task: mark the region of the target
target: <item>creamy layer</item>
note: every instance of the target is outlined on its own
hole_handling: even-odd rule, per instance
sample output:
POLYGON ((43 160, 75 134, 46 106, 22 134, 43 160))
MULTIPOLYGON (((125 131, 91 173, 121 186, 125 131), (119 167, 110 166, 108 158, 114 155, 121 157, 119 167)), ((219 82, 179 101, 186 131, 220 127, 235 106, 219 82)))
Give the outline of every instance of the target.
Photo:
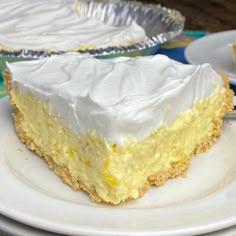
POLYGON ((207 96, 212 95, 216 87, 222 85, 222 80, 216 72, 212 69, 210 65, 183 65, 164 56, 160 55, 146 57, 130 58, 122 58, 103 60, 99 60, 90 56, 74 54, 72 53, 35 61, 6 64, 13 78, 12 83, 13 88, 23 95, 33 95, 47 106, 52 114, 59 114, 66 126, 78 134, 83 134, 89 131, 92 131, 115 143, 121 143, 130 138, 137 140, 149 134, 152 130, 164 125, 170 124, 178 114, 191 108, 196 100, 203 99, 207 96))
POLYGON ((98 48, 112 46, 127 45, 131 43, 143 40, 146 37, 145 32, 142 28, 133 21, 130 26, 116 27, 105 24, 97 19, 93 18, 82 18, 79 14, 79 10, 74 7, 76 1, 72 0, 10 0, 0 0, 0 44, 4 49, 13 50, 27 49, 36 50, 44 50, 67 51, 85 47, 90 48, 98 48))
POLYGON ((177 176, 181 173, 181 168, 173 173, 173 166, 178 165, 188 167, 191 156, 199 151, 203 151, 208 150, 212 143, 219 134, 222 117, 228 104, 227 95, 222 87, 218 86, 212 96, 194 102, 193 107, 180 114, 168 125, 161 125, 158 129, 154 130, 147 136, 135 142, 127 139, 125 144, 120 146, 109 142, 103 137, 97 135, 91 131, 79 136, 71 130, 64 127, 59 116, 51 113, 50 109, 44 104, 31 95, 20 95, 17 90, 11 90, 12 102, 14 102, 21 113, 20 125, 24 133, 24 138, 32 140, 34 144, 38 146, 41 153, 51 156, 54 162, 60 166, 67 168, 73 180, 78 181, 83 184, 90 193, 95 192, 101 200, 117 204, 131 198, 138 198, 147 184, 154 184, 159 185, 164 183, 167 178, 177 176))

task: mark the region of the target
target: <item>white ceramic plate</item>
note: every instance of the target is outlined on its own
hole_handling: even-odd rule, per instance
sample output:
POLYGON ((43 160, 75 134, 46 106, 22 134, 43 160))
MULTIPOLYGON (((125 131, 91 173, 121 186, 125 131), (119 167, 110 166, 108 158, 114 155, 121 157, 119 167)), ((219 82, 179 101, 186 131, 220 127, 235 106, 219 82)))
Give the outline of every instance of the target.
POLYGON ((23 224, 6 217, 2 215, 0 215, 0 236, 1 234, 1 230, 11 235, 18 236, 64 236, 45 231, 35 228, 23 224))
POLYGON ((221 71, 229 76, 230 83, 236 85, 236 63, 233 59, 233 55, 230 46, 231 43, 236 40, 236 30, 231 30, 233 31, 228 31, 216 33, 211 34, 204 37, 196 40, 191 43, 185 50, 185 57, 187 61, 191 64, 195 64, 210 63, 216 71, 221 71))
MULTIPOLYGON (((11 234, 9 235, 20 236, 64 236, 66 235, 52 233, 52 232, 45 231, 35 228, 26 225, 13 220, 2 215, 0 215, 0 229, 7 233, 11 234)), ((219 231, 205 234, 201 234, 201 236, 231 236, 236 235, 236 226, 225 229, 219 231)), ((0 230, 0 234, 1 236, 1 232, 0 230)))
POLYGON ((193 159, 191 167, 188 172, 188 178, 181 178, 170 180, 162 187, 151 188, 142 198, 117 206, 92 204, 85 193, 79 192, 74 192, 49 170, 44 160, 38 157, 24 147, 18 140, 14 131, 7 99, 0 99, 0 115, 1 119, 0 134, 0 213, 22 223, 35 227, 57 233, 73 235, 143 235, 174 236, 194 235, 216 231, 236 224, 236 162, 235 155, 236 125, 235 121, 225 123, 223 127, 223 134, 210 151, 193 159))

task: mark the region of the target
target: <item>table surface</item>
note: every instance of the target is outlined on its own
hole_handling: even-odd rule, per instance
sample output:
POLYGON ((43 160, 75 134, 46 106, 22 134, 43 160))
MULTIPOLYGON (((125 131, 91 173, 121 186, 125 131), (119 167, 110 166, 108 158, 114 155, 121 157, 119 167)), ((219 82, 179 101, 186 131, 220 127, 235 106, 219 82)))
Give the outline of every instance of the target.
POLYGON ((140 0, 141 2, 150 3, 159 3, 163 6, 173 9, 179 10, 186 18, 185 29, 192 30, 196 30, 214 32, 224 31, 229 30, 236 29, 236 0, 197 0, 199 1, 188 0, 140 0))

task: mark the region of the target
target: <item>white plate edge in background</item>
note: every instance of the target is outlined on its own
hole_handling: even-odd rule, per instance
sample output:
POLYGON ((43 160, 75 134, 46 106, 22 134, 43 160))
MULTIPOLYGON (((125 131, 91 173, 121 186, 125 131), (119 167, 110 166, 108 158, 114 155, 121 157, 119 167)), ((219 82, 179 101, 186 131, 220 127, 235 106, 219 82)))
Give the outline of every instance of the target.
MULTIPOLYGON (((186 47, 184 52, 185 58, 189 64, 196 64, 211 63, 211 61, 207 56, 211 55, 211 54, 215 49, 216 48, 211 48, 211 42, 213 42, 216 40, 226 40, 227 44, 228 48, 229 47, 228 43, 227 38, 235 38, 234 41, 236 41, 236 30, 228 30, 230 31, 226 31, 214 33, 207 35, 201 38, 195 40, 186 47)), ((227 73, 227 70, 226 72, 229 78, 231 84, 236 85, 236 74, 231 77, 230 73, 227 73)), ((232 56, 232 60, 233 60, 233 56, 229 54, 229 58, 230 57, 232 56)), ((223 60, 222 58, 218 60, 223 60)), ((236 62, 235 64, 235 69, 236 67, 236 62)), ((230 40, 231 42, 234 40, 230 40)))

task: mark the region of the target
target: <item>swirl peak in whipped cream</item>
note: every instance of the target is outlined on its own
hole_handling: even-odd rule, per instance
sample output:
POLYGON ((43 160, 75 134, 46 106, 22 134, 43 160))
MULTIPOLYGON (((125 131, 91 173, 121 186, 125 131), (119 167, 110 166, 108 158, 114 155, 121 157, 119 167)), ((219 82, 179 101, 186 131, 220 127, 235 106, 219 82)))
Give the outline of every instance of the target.
POLYGON ((52 112, 61 116, 68 127, 79 134, 83 134, 89 130, 94 130, 95 132, 116 143, 121 143, 127 136, 136 139, 146 136, 153 130, 164 124, 169 124, 178 114, 191 108, 196 100, 204 98, 213 94, 217 85, 222 85, 221 77, 214 71, 210 65, 185 65, 161 55, 132 58, 121 58, 102 60, 96 59, 88 55, 81 55, 74 53, 70 53, 62 55, 33 61, 12 63, 7 65, 13 79, 12 86, 22 94, 31 94, 47 105, 52 112))

